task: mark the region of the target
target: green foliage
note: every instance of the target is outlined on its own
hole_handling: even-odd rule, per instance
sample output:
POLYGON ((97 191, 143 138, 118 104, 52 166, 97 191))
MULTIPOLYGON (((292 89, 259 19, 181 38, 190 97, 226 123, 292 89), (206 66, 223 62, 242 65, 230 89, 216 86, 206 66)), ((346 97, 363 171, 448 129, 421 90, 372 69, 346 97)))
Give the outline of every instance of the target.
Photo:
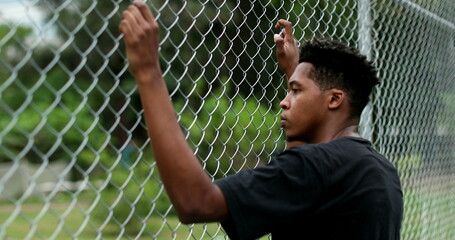
MULTIPOLYGON (((284 149, 284 142, 281 138, 281 132, 277 122, 280 114, 269 107, 259 104, 255 98, 242 98, 240 95, 233 99, 225 95, 229 90, 231 84, 226 81, 221 81, 225 83, 222 87, 210 93, 203 101, 199 102, 190 98, 187 102, 179 101, 175 104, 176 110, 179 114, 181 124, 186 131, 188 140, 193 146, 197 155, 205 167, 208 173, 218 178, 230 173, 236 172, 241 169, 252 168, 260 164, 266 163, 275 152, 284 149)), ((204 93, 200 92, 194 95, 200 95, 204 93)))
POLYGON ((10 111, 0 113, 0 128, 5 130, 6 134, 2 139, 2 145, 7 151, 0 152, 0 161, 12 160, 19 156, 33 162, 64 160, 70 161, 77 160, 78 164, 84 168, 90 165, 96 157, 90 156, 88 152, 95 152, 101 156, 111 155, 104 145, 109 142, 115 142, 115 137, 110 136, 108 132, 100 125, 98 117, 86 105, 87 99, 82 96, 75 90, 65 86, 66 80, 62 71, 54 70, 40 83, 43 87, 38 88, 21 100, 17 99, 14 94, 6 93, 3 100, 10 111), (56 92, 66 88, 66 91, 56 92))
POLYGON ((26 45, 26 40, 33 35, 33 31, 31 27, 25 26, 17 26, 9 23, 1 25, 0 26, 0 73, 5 70, 2 68, 11 64, 21 60, 27 50, 26 45))

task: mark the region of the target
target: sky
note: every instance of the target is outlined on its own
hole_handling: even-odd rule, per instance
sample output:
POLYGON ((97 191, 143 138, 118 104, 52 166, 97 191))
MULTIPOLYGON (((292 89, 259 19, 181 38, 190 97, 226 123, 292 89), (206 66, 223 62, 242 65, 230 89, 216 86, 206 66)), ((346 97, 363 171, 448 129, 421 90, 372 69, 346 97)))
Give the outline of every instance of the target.
POLYGON ((13 22, 18 24, 22 24, 31 25, 37 27, 42 20, 44 16, 32 5, 36 1, 27 0, 0 0, 0 24, 7 22, 13 22))
POLYGON ((52 28, 48 26, 44 26, 45 18, 44 14, 38 10, 39 9, 33 5, 38 1, 34 0, 0 0, 0 24, 8 24, 13 30, 16 26, 21 25, 29 26, 34 30, 35 36, 39 36, 40 40, 50 40, 54 38, 55 32, 52 28))

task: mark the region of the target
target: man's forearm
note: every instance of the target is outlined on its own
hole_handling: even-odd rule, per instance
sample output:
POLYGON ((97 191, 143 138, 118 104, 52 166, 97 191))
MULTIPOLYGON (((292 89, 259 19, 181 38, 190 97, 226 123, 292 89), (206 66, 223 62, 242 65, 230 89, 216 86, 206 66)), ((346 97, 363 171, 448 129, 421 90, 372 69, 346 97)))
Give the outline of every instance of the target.
POLYGON ((213 183, 205 172, 186 141, 177 121, 173 107, 169 97, 167 88, 162 76, 159 64, 159 26, 147 5, 142 0, 135 0, 122 14, 122 20, 119 25, 119 29, 124 35, 124 39, 131 71, 137 80, 147 126, 157 166, 167 192, 182 222, 186 223, 204 221, 221 221, 227 218, 228 212, 224 197, 220 189, 213 183))
MULTIPOLYGON (((209 201, 213 191, 219 191, 205 172, 188 144, 180 127, 177 121, 173 107, 169 97, 167 88, 159 70, 153 70, 150 74, 141 76, 137 79, 146 122, 151 140, 152 148, 158 168, 166 190, 178 213, 184 214, 200 211, 199 206, 209 201)), ((188 222, 199 221, 198 216, 193 216, 196 218, 188 220, 188 222)), ((200 221, 211 220, 211 219, 200 218, 200 221)), ((191 215, 197 215, 200 213, 195 213, 191 215)))

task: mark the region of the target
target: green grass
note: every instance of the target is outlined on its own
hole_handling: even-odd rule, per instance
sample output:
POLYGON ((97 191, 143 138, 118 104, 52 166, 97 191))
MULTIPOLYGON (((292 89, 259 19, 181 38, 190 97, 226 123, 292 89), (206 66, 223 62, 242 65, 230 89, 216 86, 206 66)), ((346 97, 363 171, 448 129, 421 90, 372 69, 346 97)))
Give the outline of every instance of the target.
POLYGON ((48 209, 41 203, 29 203, 23 204, 16 215, 14 204, 4 204, 0 205, 0 225, 2 229, 7 234, 1 239, 23 239, 27 237, 32 237, 32 239, 71 239, 75 238, 82 239, 96 239, 98 234, 104 239, 116 239, 120 236, 121 239, 129 238, 146 239, 151 239, 154 237, 158 239, 226 239, 224 233, 219 225, 215 223, 209 224, 205 224, 185 225, 181 224, 175 216, 168 216, 164 218, 157 216, 152 216, 140 231, 133 233, 129 233, 123 232, 119 226, 111 225, 101 228, 102 223, 97 220, 85 217, 85 213, 80 209, 76 208, 70 208, 70 202, 51 204, 48 209))
POLYGON ((402 239, 432 239, 451 240, 455 239, 455 192, 445 191, 440 191, 440 192, 428 190, 414 190, 410 189, 404 189, 404 206, 405 206, 401 233, 402 239))
MULTIPOLYGON (((6 202, 0 203, 0 227, 1 239, 22 239, 26 238, 37 239, 94 239, 98 237, 102 239, 164 239, 228 239, 218 223, 207 224, 183 225, 178 221, 177 217, 170 215, 163 217, 155 213, 144 223, 137 222, 136 231, 123 232, 119 225, 112 224, 106 225, 92 215, 88 214, 90 203, 87 199, 79 198, 77 203, 73 204, 70 197, 56 198, 48 206, 41 199, 36 199, 25 202, 17 207, 13 204, 6 202)), ((455 187, 449 185, 446 181, 440 180, 446 183, 446 187, 440 186, 436 192, 432 189, 414 189, 410 187, 404 188, 404 199, 405 209, 402 230, 402 239, 421 239, 421 238, 450 240, 455 238, 455 192, 452 191, 455 187)), ((268 239, 267 236, 260 239, 268 239)))

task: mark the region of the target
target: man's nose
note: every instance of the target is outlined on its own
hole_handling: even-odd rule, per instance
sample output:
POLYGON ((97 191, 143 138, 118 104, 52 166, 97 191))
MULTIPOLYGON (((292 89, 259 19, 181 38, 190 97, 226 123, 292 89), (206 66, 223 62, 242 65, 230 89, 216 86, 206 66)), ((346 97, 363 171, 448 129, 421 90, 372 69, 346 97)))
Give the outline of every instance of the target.
POLYGON ((289 109, 290 103, 288 99, 289 94, 287 93, 283 100, 280 103, 280 107, 283 109, 289 109))

